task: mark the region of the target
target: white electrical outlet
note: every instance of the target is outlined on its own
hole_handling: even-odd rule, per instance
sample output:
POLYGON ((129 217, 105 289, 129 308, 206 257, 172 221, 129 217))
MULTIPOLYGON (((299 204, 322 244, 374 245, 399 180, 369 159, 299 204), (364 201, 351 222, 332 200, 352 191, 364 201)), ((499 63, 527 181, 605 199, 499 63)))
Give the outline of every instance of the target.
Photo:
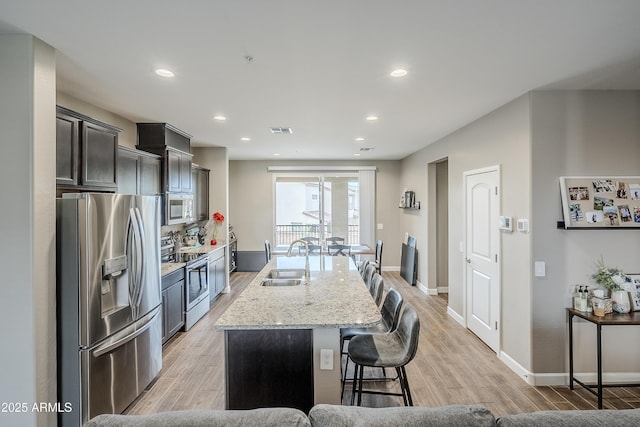
POLYGON ((320 349, 320 370, 333 370, 333 355, 334 353, 332 349, 320 349))

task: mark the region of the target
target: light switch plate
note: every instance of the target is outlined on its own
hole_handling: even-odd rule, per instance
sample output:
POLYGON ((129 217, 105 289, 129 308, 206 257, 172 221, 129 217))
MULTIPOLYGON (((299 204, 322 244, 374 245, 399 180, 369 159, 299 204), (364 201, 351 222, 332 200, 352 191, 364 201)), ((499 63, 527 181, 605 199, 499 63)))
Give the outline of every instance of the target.
POLYGON ((377 225, 377 229, 379 230, 383 230, 383 225, 382 223, 378 223, 377 225))
POLYGON ((320 349, 320 370, 333 370, 333 355, 334 353, 332 349, 320 349))

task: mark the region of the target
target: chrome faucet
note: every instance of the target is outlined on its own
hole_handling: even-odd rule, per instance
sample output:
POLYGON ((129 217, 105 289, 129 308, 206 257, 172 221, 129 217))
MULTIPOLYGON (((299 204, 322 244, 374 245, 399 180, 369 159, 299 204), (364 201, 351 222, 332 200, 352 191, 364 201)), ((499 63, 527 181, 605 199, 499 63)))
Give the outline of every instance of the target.
POLYGON ((304 244, 305 246, 306 253, 305 272, 305 284, 309 284, 310 282, 310 277, 309 254, 309 249, 308 242, 304 240, 299 239, 294 241, 290 244, 290 245, 287 252, 287 257, 290 257, 294 244, 299 243, 304 244))

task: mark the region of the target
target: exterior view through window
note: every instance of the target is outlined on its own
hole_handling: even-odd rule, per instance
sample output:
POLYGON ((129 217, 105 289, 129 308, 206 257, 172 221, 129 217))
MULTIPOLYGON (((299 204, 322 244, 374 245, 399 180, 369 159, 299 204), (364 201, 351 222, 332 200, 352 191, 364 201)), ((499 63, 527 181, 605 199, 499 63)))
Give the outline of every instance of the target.
POLYGON ((275 180, 275 220, 274 241, 276 245, 287 245, 297 239, 305 237, 317 237, 323 243, 327 237, 343 237, 345 244, 355 244, 360 242, 360 235, 359 182, 357 174, 331 174, 331 176, 277 176, 275 180))

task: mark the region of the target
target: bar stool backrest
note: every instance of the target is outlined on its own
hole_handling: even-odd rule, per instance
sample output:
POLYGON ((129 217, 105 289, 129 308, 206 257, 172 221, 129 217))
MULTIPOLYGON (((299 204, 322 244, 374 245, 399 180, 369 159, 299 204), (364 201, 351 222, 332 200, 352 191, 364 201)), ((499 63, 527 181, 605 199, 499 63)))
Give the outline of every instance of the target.
POLYGON ((370 288, 372 284, 372 280, 373 276, 376 272, 377 271, 375 266, 371 264, 370 264, 366 267, 363 279, 368 289, 369 288, 370 288))
POLYGON ((406 305, 400 317, 397 329, 394 333, 398 334, 401 342, 403 343, 403 348, 402 352, 403 358, 402 363, 398 363, 399 366, 408 364, 414 357, 417 351, 419 338, 420 322, 417 314, 411 305, 406 305))
POLYGON ((360 262, 358 265, 358 269, 364 281, 364 273, 366 268, 370 261, 365 259, 365 260, 360 261, 360 262))
POLYGON ((379 307, 382 301, 382 297, 384 288, 384 281, 381 275, 374 273, 372 280, 372 284, 369 289, 370 293, 376 304, 379 307))
POLYGON ((265 240, 264 242, 265 248, 265 252, 266 260, 267 264, 271 259, 272 256, 271 251, 271 244, 269 240, 265 240))
POLYGON ((403 303, 403 297, 398 291, 393 288, 390 288, 385 297, 381 311, 382 322, 387 326, 387 331, 392 331, 396 329, 398 324, 401 310, 403 303))

